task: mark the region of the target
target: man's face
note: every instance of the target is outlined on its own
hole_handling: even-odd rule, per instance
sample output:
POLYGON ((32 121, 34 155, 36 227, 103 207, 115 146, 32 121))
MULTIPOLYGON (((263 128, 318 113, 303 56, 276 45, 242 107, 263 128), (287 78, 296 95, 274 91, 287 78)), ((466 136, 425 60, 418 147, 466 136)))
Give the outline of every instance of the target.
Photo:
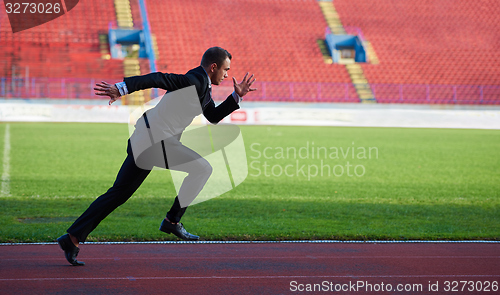
POLYGON ((213 75, 211 78, 211 83, 215 85, 220 85, 220 84, 224 79, 228 77, 227 71, 230 69, 230 64, 231 60, 227 57, 220 67, 215 66, 213 69, 213 75))

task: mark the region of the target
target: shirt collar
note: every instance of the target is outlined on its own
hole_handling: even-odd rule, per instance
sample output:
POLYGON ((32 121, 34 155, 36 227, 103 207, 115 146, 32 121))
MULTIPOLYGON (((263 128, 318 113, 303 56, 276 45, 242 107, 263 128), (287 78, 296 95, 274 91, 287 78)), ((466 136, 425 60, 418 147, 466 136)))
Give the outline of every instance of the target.
POLYGON ((202 66, 202 68, 206 74, 209 82, 208 85, 209 88, 211 88, 211 83, 212 85, 211 80, 208 74, 204 68, 202 66))

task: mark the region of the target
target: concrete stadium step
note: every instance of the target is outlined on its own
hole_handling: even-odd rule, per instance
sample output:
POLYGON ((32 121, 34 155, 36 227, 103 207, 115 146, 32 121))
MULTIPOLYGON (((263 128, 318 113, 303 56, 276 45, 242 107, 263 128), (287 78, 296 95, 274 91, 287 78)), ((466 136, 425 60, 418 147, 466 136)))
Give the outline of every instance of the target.
POLYGON ((365 41, 365 45, 367 50, 368 60, 369 63, 372 64, 379 64, 380 62, 376 53, 373 47, 369 41, 365 41))
POLYGON ((129 0, 116 0, 114 1, 115 7, 115 12, 118 26, 124 28, 133 28, 134 26, 132 14, 129 0))
POLYGON ((326 41, 322 39, 318 39, 317 42, 319 48, 322 54, 324 62, 327 64, 332 64, 333 62, 332 58, 327 48, 326 41))
POLYGON ((106 34, 100 34, 99 37, 99 46, 102 60, 103 59, 109 60, 111 57, 109 48, 108 35, 106 34))

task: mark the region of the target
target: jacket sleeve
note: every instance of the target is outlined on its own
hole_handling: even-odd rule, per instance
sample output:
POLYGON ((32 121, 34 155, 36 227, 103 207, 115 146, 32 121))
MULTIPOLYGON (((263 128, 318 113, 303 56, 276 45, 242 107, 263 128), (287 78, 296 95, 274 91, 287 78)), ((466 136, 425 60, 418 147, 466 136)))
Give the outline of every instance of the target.
POLYGON ((226 100, 217 106, 216 107, 213 100, 210 101, 203 111, 204 115, 209 122, 216 124, 220 121, 225 117, 230 114, 234 111, 240 108, 231 93, 226 99, 226 100))
MULTIPOLYGON (((202 83, 203 79, 193 74, 182 75, 176 74, 167 74, 159 72, 143 75, 124 78, 129 94, 136 91, 152 88, 159 88, 169 91, 173 91, 194 85, 195 85, 197 90, 200 101, 202 104, 204 95, 207 90, 205 85, 202 83)), ((239 108, 239 106, 234 99, 232 95, 229 95, 226 100, 216 107, 214 102, 211 98, 207 105, 203 107, 203 113, 209 122, 216 124, 228 115, 239 108)))
POLYGON ((159 72, 138 76, 124 78, 129 94, 136 91, 141 90, 152 88, 158 88, 163 89, 169 91, 173 91, 187 87, 192 85, 191 81, 184 75, 174 74, 167 74, 159 72))

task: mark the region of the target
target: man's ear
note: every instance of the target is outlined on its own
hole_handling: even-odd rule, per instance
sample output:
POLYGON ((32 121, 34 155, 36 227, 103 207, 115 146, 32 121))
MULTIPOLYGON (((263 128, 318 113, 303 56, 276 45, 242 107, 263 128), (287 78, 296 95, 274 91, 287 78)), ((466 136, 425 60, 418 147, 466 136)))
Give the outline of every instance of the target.
POLYGON ((214 72, 217 68, 217 64, 216 63, 212 63, 210 66, 211 73, 212 72, 214 72))

